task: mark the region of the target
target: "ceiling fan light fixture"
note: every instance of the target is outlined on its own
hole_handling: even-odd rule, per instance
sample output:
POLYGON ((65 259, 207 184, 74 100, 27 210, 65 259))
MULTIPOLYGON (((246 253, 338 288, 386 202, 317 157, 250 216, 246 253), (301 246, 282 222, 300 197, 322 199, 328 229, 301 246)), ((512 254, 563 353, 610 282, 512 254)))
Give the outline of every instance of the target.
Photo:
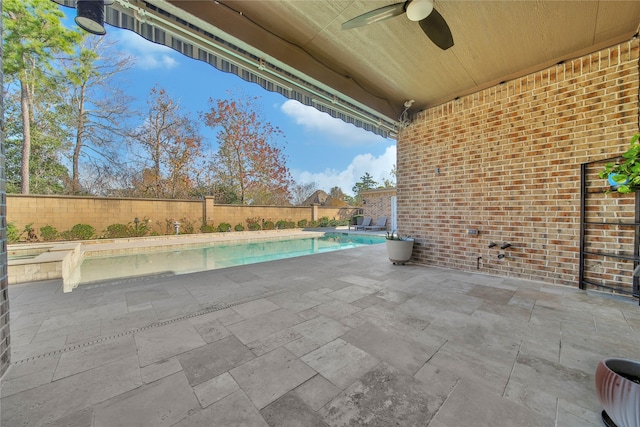
POLYGON ((424 19, 432 13, 434 7, 432 0, 412 0, 408 5, 406 9, 406 13, 409 20, 414 21, 420 21, 424 19))

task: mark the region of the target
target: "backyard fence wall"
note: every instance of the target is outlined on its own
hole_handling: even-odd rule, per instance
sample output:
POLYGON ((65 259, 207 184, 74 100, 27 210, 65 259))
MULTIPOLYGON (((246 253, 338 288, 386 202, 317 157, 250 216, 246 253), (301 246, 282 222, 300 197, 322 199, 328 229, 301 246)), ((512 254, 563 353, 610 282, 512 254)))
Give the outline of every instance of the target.
POLYGON ((417 237, 413 261, 456 269, 494 273, 574 286, 578 286, 580 227, 580 164, 591 161, 614 157, 626 151, 631 137, 639 131, 639 50, 638 39, 629 41, 469 95, 419 113, 410 126, 400 132, 398 144, 398 217, 400 232, 417 237), (510 242, 512 247, 502 250, 498 246, 510 242), (499 245, 489 249, 489 242, 495 242, 499 245), (477 230, 478 234, 468 234, 468 230, 477 230))
POLYGON ((358 209, 315 206, 297 207, 227 205, 215 205, 212 197, 201 200, 171 200, 91 197, 44 195, 27 195, 9 194, 7 198, 7 220, 15 225, 21 230, 30 223, 37 233, 42 226, 49 225, 55 227, 59 232, 70 230, 75 224, 87 224, 93 226, 99 235, 111 224, 133 224, 135 217, 141 221, 148 221, 154 231, 163 234, 171 233, 173 221, 181 222, 183 232, 190 224, 197 233, 203 223, 216 226, 222 223, 227 223, 234 227, 237 223, 247 227, 246 219, 270 220, 274 222, 281 220, 291 221, 308 220, 319 220, 324 217, 340 220, 349 218, 358 209))

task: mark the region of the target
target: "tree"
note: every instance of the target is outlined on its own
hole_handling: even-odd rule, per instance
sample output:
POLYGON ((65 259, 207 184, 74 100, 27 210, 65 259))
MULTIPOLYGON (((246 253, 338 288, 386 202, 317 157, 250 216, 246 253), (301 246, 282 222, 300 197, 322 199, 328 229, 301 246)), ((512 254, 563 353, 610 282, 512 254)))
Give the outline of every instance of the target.
POLYGON ((282 131, 268 122, 263 122, 257 111, 256 98, 245 97, 238 101, 224 100, 210 101, 210 111, 202 115, 206 125, 218 131, 219 149, 215 157, 216 172, 221 186, 235 191, 241 204, 284 204, 288 203, 289 191, 292 181, 282 146, 276 139, 283 136, 282 131))
POLYGON ((174 102, 168 95, 165 90, 154 86, 151 90, 147 103, 149 110, 144 123, 137 129, 131 133, 130 142, 133 152, 137 154, 141 164, 141 173, 137 175, 133 183, 138 195, 144 197, 167 198, 187 198, 195 186, 196 176, 202 167, 201 142, 202 138, 190 117, 181 113, 179 103, 174 102))
POLYGON ((390 172, 390 178, 384 178, 383 181, 383 187, 386 188, 392 188, 396 186, 397 172, 396 165, 393 165, 393 166, 390 172))
POLYGON ((296 206, 300 206, 306 200, 319 188, 316 182, 311 182, 309 183, 296 183, 291 186, 291 203, 296 206))
MULTIPOLYGON (((67 148, 66 142, 70 136, 68 129, 65 125, 65 114, 60 93, 52 86, 37 85, 33 92, 31 117, 33 122, 39 125, 32 128, 31 135, 32 140, 28 174, 30 191, 40 194, 62 194, 68 179, 68 170, 63 164, 64 153, 67 148)), ((7 84, 4 97, 5 107, 6 178, 7 182, 7 193, 20 193, 22 186, 22 172, 23 124, 21 112, 21 94, 16 85, 7 84)))
POLYGON ((355 196, 348 201, 352 205, 360 205, 362 201, 361 193, 364 191, 377 188, 378 184, 368 172, 360 178, 360 181, 355 184, 352 190, 355 196))
POLYGON ((340 187, 335 186, 330 189, 329 195, 329 199, 326 203, 330 206, 343 206, 346 202, 346 197, 344 193, 340 187))
POLYGON ((71 58, 70 65, 65 70, 67 81, 70 87, 68 104, 71 110, 72 126, 75 135, 72 156, 72 176, 70 192, 75 194, 81 191, 80 161, 82 156, 92 164, 92 169, 102 169, 105 164, 116 164, 119 156, 118 143, 126 133, 125 127, 126 119, 134 115, 127 106, 131 103, 132 98, 126 95, 114 80, 118 74, 130 68, 133 63, 132 57, 114 53, 113 44, 107 36, 102 37, 90 35, 84 38, 82 43, 71 58))
POLYGON ((352 190, 357 196, 363 191, 377 188, 379 184, 374 180, 368 172, 360 178, 360 181, 355 184, 352 190))
POLYGON ((52 85, 51 77, 46 74, 53 71, 51 59, 61 52, 71 53, 74 44, 82 38, 79 33, 64 28, 61 21, 64 16, 57 5, 49 0, 4 0, 2 4, 2 14, 4 31, 3 38, 3 67, 5 77, 15 79, 20 83, 22 128, 21 189, 22 194, 28 194, 30 190, 29 164, 31 155, 31 131, 33 120, 33 102, 37 87, 52 85))

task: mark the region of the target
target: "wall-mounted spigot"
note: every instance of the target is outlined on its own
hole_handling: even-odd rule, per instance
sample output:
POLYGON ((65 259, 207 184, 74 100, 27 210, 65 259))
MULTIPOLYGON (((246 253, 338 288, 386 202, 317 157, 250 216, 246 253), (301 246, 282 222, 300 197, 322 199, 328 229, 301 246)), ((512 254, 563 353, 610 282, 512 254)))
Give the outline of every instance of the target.
POLYGON ((501 249, 503 249, 503 250, 508 248, 512 246, 510 243, 505 243, 501 245, 501 249))
POLYGON ((497 243, 493 242, 490 242, 488 246, 489 248, 493 248, 493 247, 497 246, 497 243))

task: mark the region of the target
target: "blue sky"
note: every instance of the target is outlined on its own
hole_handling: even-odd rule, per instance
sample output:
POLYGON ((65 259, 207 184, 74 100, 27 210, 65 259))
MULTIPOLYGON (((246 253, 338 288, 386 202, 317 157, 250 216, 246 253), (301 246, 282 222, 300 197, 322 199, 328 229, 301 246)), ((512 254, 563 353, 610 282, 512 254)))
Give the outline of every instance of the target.
MULTIPOLYGON (((135 66, 121 75, 129 92, 144 111, 150 90, 156 84, 167 91, 171 98, 178 101, 182 107, 195 120, 199 120, 199 113, 208 110, 208 99, 230 99, 229 92, 260 97, 262 112, 265 119, 282 130, 285 136, 287 164, 295 181, 299 183, 316 182, 319 188, 327 191, 334 186, 338 186, 346 193, 351 194, 351 187, 367 172, 376 180, 391 179, 390 172, 396 161, 396 146, 394 140, 380 137, 322 113, 317 110, 263 89, 258 85, 246 82, 237 76, 219 71, 206 63, 189 58, 167 47, 150 42, 133 32, 107 26, 107 37, 112 38, 120 49, 135 59, 135 66)), ((215 132, 202 125, 201 130, 208 144, 215 148, 216 144, 215 132)), ((74 26, 75 9, 62 8, 69 18, 64 21, 68 27, 74 26)))

